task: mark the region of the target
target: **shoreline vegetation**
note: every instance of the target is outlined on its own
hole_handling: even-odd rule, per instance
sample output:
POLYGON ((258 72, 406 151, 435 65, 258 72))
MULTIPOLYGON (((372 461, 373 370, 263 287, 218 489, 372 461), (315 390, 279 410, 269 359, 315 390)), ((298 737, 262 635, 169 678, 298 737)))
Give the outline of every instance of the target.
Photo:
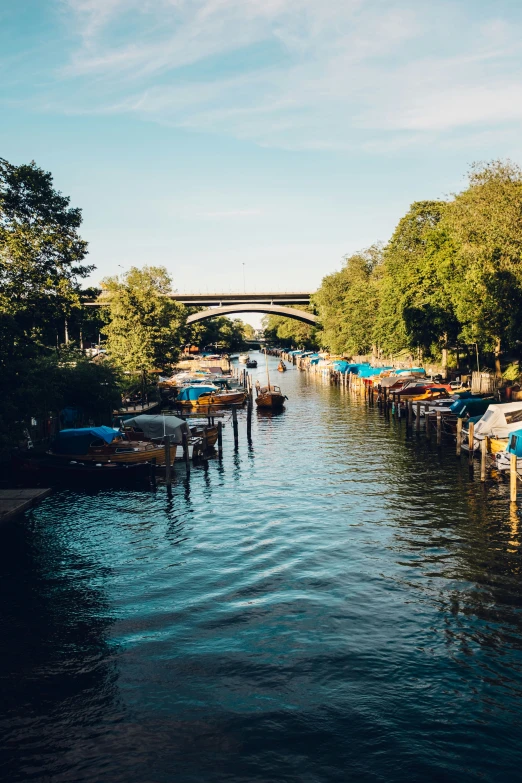
MULTIPOLYGON (((134 387, 146 388, 159 371, 171 369, 187 344, 228 352, 243 350, 254 329, 239 319, 217 318, 187 328, 186 318, 193 310, 165 297, 174 284, 165 267, 145 266, 102 280, 101 291, 81 284, 96 268, 86 263, 88 244, 79 234, 83 213, 54 188, 52 175, 33 163, 16 166, 0 157, 0 364, 3 404, 0 410, 0 450, 10 447, 36 428, 44 438, 58 412, 70 406, 82 410, 82 422, 109 423, 112 409, 134 387), (101 343, 104 352, 95 357, 86 355, 85 349, 101 343), (100 297, 104 307, 88 307, 85 300, 100 297)), ((520 346, 518 325, 522 317, 522 170, 509 160, 472 165, 465 190, 444 200, 415 202, 399 222, 390 240, 344 258, 342 269, 325 276, 309 307, 319 315, 320 327, 315 329, 292 319, 269 315, 264 320, 266 338, 284 347, 322 348, 335 354, 381 358, 410 356, 413 362, 438 362, 445 368, 471 366, 476 356, 509 381, 518 379, 520 346)))

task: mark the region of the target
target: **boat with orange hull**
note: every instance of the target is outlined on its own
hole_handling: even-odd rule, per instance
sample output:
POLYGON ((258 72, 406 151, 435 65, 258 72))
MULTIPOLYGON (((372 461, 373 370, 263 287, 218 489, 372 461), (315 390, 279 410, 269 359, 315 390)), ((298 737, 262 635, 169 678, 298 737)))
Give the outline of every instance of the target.
POLYGON ((279 386, 275 386, 270 384, 267 355, 265 349, 265 354, 267 378, 267 385, 256 390, 257 394, 255 401, 259 409, 270 409, 274 410, 281 409, 288 398, 282 392, 279 386))
POLYGON ((283 407, 287 397, 283 395, 279 386, 273 386, 261 387, 255 401, 257 406, 261 408, 269 408, 274 409, 283 407))

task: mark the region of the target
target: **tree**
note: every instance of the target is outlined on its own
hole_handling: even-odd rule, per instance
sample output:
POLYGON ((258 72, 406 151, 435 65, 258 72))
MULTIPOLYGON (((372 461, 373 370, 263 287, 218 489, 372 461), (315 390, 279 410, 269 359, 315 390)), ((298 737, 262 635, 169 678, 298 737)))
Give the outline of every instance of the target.
POLYGON ((82 264, 87 252, 87 243, 77 234, 82 218, 80 209, 69 207, 70 199, 54 189, 52 175, 36 166, 35 162, 16 166, 0 158, 0 333, 1 353, 5 361, 23 352, 33 352, 37 345, 56 343, 57 332, 63 333, 65 320, 73 307, 79 303, 79 279, 86 277, 94 267, 82 264))
POLYGON ((231 351, 243 350, 245 347, 245 339, 249 339, 253 331, 252 327, 239 319, 232 320, 226 317, 221 316, 212 318, 204 321, 197 322, 189 327, 187 340, 192 344, 197 345, 202 351, 208 346, 217 346, 220 350, 231 351))
POLYGON ((118 367, 131 372, 147 372, 168 366, 175 362, 185 341, 186 323, 186 311, 184 306, 169 298, 172 280, 164 267, 145 266, 141 269, 133 267, 123 275, 104 279, 101 284, 102 292, 99 301, 105 306, 107 322, 102 331, 107 337, 106 347, 109 356, 118 367))
POLYGON ((500 360, 502 348, 515 344, 522 315, 522 170, 511 162, 494 161, 486 164, 475 164, 470 171, 468 188, 454 198, 445 215, 444 226, 453 239, 456 248, 452 276, 452 298, 455 312, 462 326, 462 337, 469 342, 474 342, 494 351, 496 375, 501 376, 500 360))
MULTIPOLYGON (((318 347, 316 327, 293 318, 271 314, 266 314, 262 320, 265 338, 271 342, 286 347, 304 348, 307 350, 312 350, 318 347)), ((311 312, 312 308, 309 306, 300 306, 296 309, 299 309, 311 312)))
POLYGON ((336 353, 362 354, 372 349, 372 339, 379 295, 379 268, 382 262, 382 248, 378 245, 374 245, 369 248, 346 258, 343 267, 340 271, 324 277, 321 286, 313 297, 313 302, 317 309, 321 327, 319 338, 324 346, 336 353))
POLYGON ((409 211, 400 221, 384 251, 384 260, 380 285, 380 298, 375 327, 375 338, 386 353, 394 353, 406 348, 410 350, 420 349, 429 352, 441 346, 445 351, 449 339, 456 339, 459 329, 451 297, 452 260, 455 254, 450 234, 439 226, 447 208, 447 203, 439 201, 423 201, 412 204, 409 211))

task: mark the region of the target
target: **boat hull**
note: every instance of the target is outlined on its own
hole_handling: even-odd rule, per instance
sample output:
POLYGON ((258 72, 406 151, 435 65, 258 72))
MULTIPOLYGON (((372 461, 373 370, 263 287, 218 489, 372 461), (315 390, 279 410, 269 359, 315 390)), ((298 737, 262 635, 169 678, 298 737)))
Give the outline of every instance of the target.
POLYGON ((280 408, 284 406, 285 396, 281 394, 271 392, 269 393, 263 393, 259 394, 255 401, 257 406, 260 408, 272 408, 270 409, 280 408))

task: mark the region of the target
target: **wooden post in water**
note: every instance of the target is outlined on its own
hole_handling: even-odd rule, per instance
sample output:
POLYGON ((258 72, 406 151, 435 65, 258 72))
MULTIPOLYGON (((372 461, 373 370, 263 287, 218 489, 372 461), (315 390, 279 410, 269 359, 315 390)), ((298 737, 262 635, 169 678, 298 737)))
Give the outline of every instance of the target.
POLYGON ((222 458, 223 454, 222 433, 222 428, 223 426, 221 421, 219 421, 217 427, 218 425, 218 454, 219 458, 222 458))
POLYGON ((234 440, 234 447, 236 451, 238 448, 238 427, 237 414, 237 410, 234 406, 232 409, 233 428, 234 440))
POLYGON ((183 453, 185 464, 187 474, 190 470, 188 437, 184 433, 182 437, 183 453))
POLYGON ((252 419, 252 398, 250 395, 247 400, 247 439, 249 443, 251 439, 252 419))
POLYGON ((456 454, 459 458, 461 456, 462 436, 462 428, 463 422, 462 418, 458 417, 457 419, 456 440, 456 454))
POLYGON ((487 439, 488 438, 484 437, 481 442, 480 446, 481 450, 481 465, 480 478, 481 482, 486 482, 486 470, 487 448, 487 439))
POLYGON ((510 454, 510 501, 515 504, 517 500, 517 456, 514 454, 510 454))
POLYGON ((430 426, 430 412, 425 410, 425 431, 426 437, 429 441, 431 437, 430 426))
POLYGON ((417 401, 416 404, 416 427, 415 425, 416 432, 420 432, 420 405, 421 405, 420 401, 417 401))
POLYGON ((171 459, 170 440, 170 436, 166 434, 164 441, 165 465, 165 474, 167 489, 171 490, 172 483, 171 470, 171 459))
POLYGON ((442 419, 440 411, 437 411, 436 414, 437 439, 437 444, 440 445, 441 443, 441 437, 442 433, 441 422, 442 419))
POLYGON ((409 399, 407 403, 408 417, 407 419, 409 428, 412 428, 413 422, 413 403, 411 399, 409 399))
POLYGON ((469 422, 468 439, 469 452, 468 456, 469 460, 469 465, 472 466, 474 457, 474 422, 469 422))

